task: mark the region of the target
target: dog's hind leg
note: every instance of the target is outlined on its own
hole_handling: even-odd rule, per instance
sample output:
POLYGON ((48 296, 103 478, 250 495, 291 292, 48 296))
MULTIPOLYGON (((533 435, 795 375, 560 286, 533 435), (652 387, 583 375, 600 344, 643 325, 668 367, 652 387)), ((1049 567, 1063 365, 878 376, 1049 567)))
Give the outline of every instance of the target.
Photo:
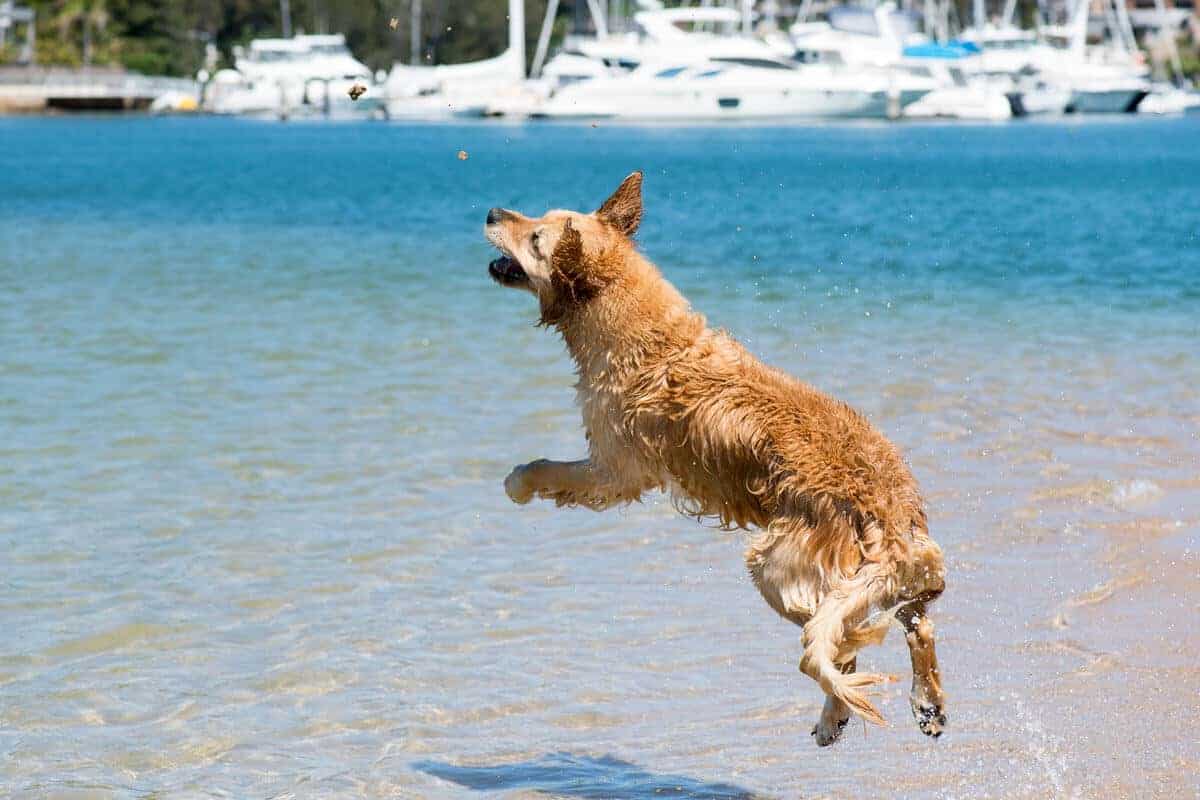
MULTIPOLYGON (((835 695, 827 695, 823 709, 818 722, 811 732, 819 746, 824 747, 832 744, 839 739, 852 714, 850 707, 835 695)), ((852 659, 840 667, 843 674, 850 674, 856 672, 856 659, 852 659)))
POLYGON ((926 600, 917 600, 906 604, 896 612, 896 616, 905 629, 907 644, 910 652, 913 674, 913 680, 910 701, 913 714, 922 733, 936 738, 940 736, 946 727, 945 698, 941 686, 934 639, 934 628, 926 613, 926 600))
POLYGON ((867 698, 863 689, 889 679, 884 675, 841 672, 838 663, 847 663, 854 654, 842 652, 841 648, 846 639, 848 625, 856 627, 879 598, 886 584, 878 564, 867 564, 852 578, 842 580, 829 591, 819 604, 813 616, 804 627, 804 653, 800 662, 800 670, 816 681, 827 694, 847 705, 851 711, 876 724, 886 724, 883 717, 867 698))

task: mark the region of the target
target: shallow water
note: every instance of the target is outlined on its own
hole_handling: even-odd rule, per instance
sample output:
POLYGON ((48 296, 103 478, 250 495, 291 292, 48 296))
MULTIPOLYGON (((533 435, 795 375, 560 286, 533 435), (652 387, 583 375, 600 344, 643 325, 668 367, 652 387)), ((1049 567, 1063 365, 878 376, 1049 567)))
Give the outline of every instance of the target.
MULTIPOLYGON (((1200 668, 1200 226, 1200 118, 988 126, 732 127, 281 125, 210 119, 0 119, 0 795, 22 797, 660 797, 1186 797, 1200 792, 1200 668), (509 505, 500 482, 515 462, 584 454, 568 361, 552 334, 535 328, 530 298, 492 285, 480 230, 487 208, 594 207, 631 169, 647 170, 643 248, 699 307, 766 359, 855 404, 904 448, 930 501, 932 531, 948 553, 949 590, 934 608, 952 728, 939 742, 924 740, 910 720, 902 681, 880 699, 889 729, 850 727, 838 746, 820 751, 807 735, 821 707, 817 689, 797 672, 798 630, 775 618, 742 574, 742 537, 681 520, 664 500, 606 514, 509 505)), ((905 673, 901 636, 863 655, 864 668, 905 673)))

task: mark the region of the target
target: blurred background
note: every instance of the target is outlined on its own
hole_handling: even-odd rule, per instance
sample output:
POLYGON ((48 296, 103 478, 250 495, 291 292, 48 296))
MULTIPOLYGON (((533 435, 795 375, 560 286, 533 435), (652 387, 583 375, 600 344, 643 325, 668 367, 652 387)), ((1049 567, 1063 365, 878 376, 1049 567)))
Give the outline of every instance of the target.
POLYGON ((207 2, 203 0, 2 0, 0 9, 0 88, 0 111, 145 108, 292 117, 298 114, 429 117, 462 116, 733 119, 773 117, 862 118, 932 117, 997 120, 1040 113, 1111 112, 1182 113, 1200 104, 1191 84, 1199 70, 1200 14, 1192 0, 906 0, 895 2, 840 3, 827 0, 736 0, 665 6, 660 0, 351 0, 337 3, 302 0, 207 2), (344 95, 357 85, 364 102, 350 103, 344 95), (835 102, 819 102, 817 92, 833 93, 835 102))

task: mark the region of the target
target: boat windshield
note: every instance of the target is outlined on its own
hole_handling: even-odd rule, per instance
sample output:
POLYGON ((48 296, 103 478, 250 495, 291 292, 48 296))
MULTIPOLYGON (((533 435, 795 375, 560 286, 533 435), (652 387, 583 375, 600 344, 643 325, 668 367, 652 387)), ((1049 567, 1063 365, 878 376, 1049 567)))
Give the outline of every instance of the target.
POLYGON ((320 55, 349 55, 349 49, 344 45, 331 44, 327 45, 313 45, 310 49, 313 54, 320 55))
POLYGON ((722 35, 733 35, 735 32, 735 25, 723 21, 701 20, 703 21, 681 20, 677 20, 672 23, 675 28, 684 33, 716 33, 722 35))
POLYGON ((790 70, 795 68, 790 64, 785 62, 775 61, 769 59, 730 57, 715 57, 710 60, 719 63, 744 66, 767 69, 782 70, 790 70))
MULTIPOLYGON (((828 11, 828 21, 832 28, 843 32, 871 36, 879 36, 883 35, 874 11, 865 8, 852 6, 839 6, 828 11)), ((909 36, 917 32, 920 26, 920 17, 917 13, 909 11, 893 11, 887 14, 887 24, 896 38, 903 41, 909 36)))
POLYGON ((302 54, 287 50, 257 50, 250 53, 251 60, 263 63, 277 63, 295 60, 302 54))
POLYGON ((880 36, 880 31, 873 12, 863 8, 848 6, 842 6, 831 9, 828 14, 830 26, 836 30, 872 36, 880 36))

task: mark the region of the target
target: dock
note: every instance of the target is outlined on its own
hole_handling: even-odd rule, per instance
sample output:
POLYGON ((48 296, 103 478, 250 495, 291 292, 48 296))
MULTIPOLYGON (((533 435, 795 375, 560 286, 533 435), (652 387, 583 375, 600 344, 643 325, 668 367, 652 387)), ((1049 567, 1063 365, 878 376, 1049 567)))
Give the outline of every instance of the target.
POLYGON ((197 83, 188 79, 147 76, 118 69, 98 67, 77 69, 28 66, 24 67, 0 67, 0 113, 35 113, 51 110, 138 110, 148 108, 156 98, 171 92, 196 95, 197 83))

